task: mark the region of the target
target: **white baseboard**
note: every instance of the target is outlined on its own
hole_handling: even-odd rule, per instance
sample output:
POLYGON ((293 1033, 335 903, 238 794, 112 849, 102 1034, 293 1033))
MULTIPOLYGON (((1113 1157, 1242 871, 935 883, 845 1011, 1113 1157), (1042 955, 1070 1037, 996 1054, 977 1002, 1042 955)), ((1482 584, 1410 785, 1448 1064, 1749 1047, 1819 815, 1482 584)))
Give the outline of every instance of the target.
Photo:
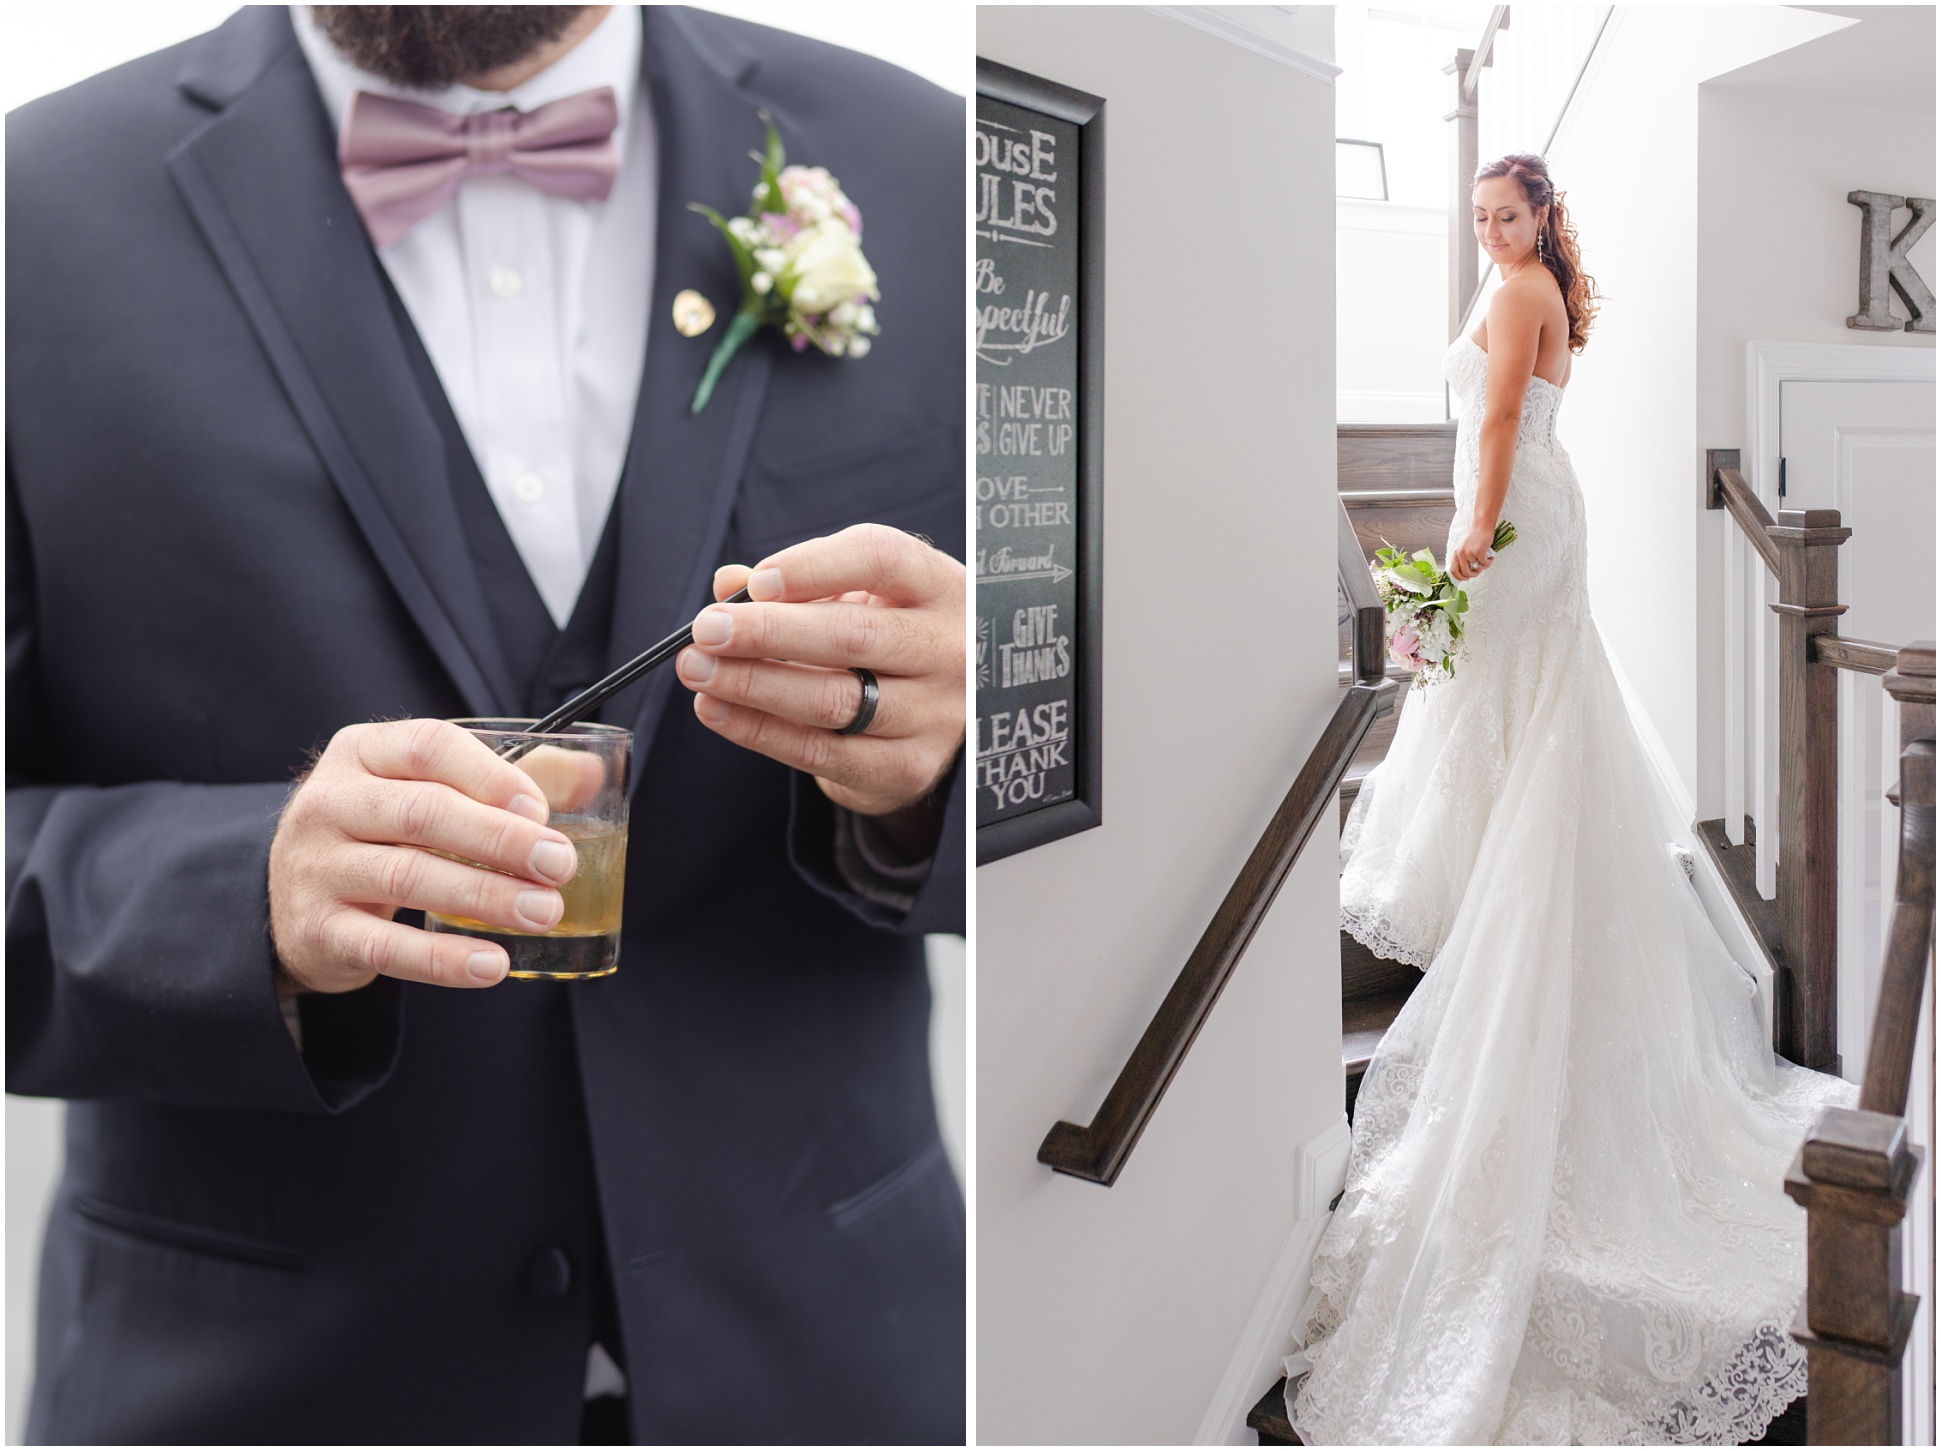
POLYGON ((1327 1208, 1345 1184, 1351 1138, 1345 1116, 1299 1147, 1296 1170, 1297 1209, 1319 1204, 1318 1212, 1297 1218, 1264 1285, 1194 1439, 1193 1445, 1251 1445, 1256 1440, 1245 1424, 1249 1411, 1282 1374, 1282 1360, 1297 1348, 1293 1337, 1294 1322, 1307 1295, 1312 1257, 1331 1216, 1327 1208))

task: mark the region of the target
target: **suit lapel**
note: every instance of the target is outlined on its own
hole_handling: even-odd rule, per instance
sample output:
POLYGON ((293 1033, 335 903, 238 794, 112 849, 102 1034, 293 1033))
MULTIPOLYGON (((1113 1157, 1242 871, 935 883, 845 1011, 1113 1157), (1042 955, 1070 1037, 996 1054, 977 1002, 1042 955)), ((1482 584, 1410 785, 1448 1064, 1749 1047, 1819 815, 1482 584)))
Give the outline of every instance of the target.
POLYGON ((443 443, 420 394, 384 295, 379 265, 337 172, 328 118, 283 7, 249 7, 230 19, 191 59, 180 80, 185 90, 220 107, 215 118, 172 151, 167 162, 179 189, 234 290, 325 467, 405 606, 475 715, 503 715, 517 695, 492 629, 450 493, 443 443))
MULTIPOLYGON (((761 145, 760 109, 767 103, 747 88, 753 63, 713 45, 680 8, 646 6, 644 64, 659 135, 656 255, 648 343, 634 425, 619 492, 621 540, 609 661, 615 667, 686 623, 712 597, 710 585, 762 408, 778 340, 766 330, 748 343, 724 374, 703 414, 688 411, 699 378, 740 298, 739 281, 725 246, 710 224, 687 204, 701 201, 728 215, 744 211, 756 169, 746 152, 761 145), (671 326, 672 299, 689 287, 713 301, 720 317, 715 327, 699 338, 684 338, 671 326)), ((608 703, 603 717, 634 729, 636 780, 675 681, 665 668, 608 703)))
MULTIPOLYGON (((378 263, 337 172, 327 116, 282 7, 246 7, 214 34, 186 65, 180 83, 219 112, 170 154, 169 167, 335 484, 411 615, 476 714, 503 714, 518 694, 501 655, 449 493, 442 441, 418 391, 384 298, 378 263)), ((688 406, 723 324, 698 338, 682 338, 671 326, 672 298, 685 287, 702 291, 726 319, 739 304, 739 283, 724 244, 688 202, 703 201, 728 214, 744 211, 766 106, 793 152, 801 139, 790 117, 753 87, 754 67, 677 7, 646 6, 644 58, 659 140, 655 278, 640 393, 618 495, 621 536, 609 662, 616 666, 683 624, 705 604, 779 347, 766 330, 742 349, 698 418, 688 406)), ((636 780, 674 680, 663 670, 608 703, 604 718, 634 728, 636 780)))

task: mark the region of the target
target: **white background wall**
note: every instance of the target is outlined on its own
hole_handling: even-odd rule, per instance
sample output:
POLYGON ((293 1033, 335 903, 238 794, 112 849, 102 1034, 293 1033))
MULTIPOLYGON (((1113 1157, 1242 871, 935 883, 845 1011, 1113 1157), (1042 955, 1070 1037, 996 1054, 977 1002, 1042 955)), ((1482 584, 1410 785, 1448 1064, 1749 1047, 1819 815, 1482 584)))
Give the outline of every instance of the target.
MULTIPOLYGON (((1859 310, 1857 281, 1861 211, 1844 200, 1852 189, 1935 196, 1935 137, 1931 93, 1925 114, 1836 105, 1771 94, 1754 66, 1700 86, 1697 103, 1699 260, 1696 446, 1750 447, 1746 410, 1746 343, 1758 340, 1933 349, 1936 335, 1849 330, 1843 320, 1859 310)), ((1723 810, 1720 680, 1712 664, 1720 658, 1722 531, 1729 523, 1720 511, 1701 514, 1698 521, 1697 657, 1700 725, 1698 798, 1701 817, 1716 818, 1723 810)), ((1929 287, 1941 286, 1936 267, 1935 233, 1931 230, 1910 255, 1929 287)), ((1883 87, 1873 93, 1882 103, 1913 102, 1883 87)), ((1827 42, 1800 47, 1802 58, 1827 42)), ((1906 313, 1896 298, 1891 309, 1902 318, 1906 313)))
POLYGON ((1449 342, 1447 318, 1447 205, 1411 206, 1398 202, 1339 198, 1336 203, 1338 258, 1336 276, 1337 316, 1347 322, 1337 330, 1337 417, 1344 422, 1442 422, 1449 411, 1441 363, 1449 342))
MULTIPOLYGON (((8 110, 104 70, 213 28, 237 8, 220 0, 173 0, 169 3, 93 3, 78 6, 8 5, 0 19, 0 110, 8 110)), ((33 1296, 42 1222, 60 1169, 62 1108, 59 1102, 11 1098, 6 1100, 5 1424, 11 1442, 23 1433, 26 1391, 32 1374, 33 1296)), ((935 6, 916 24, 904 5, 815 0, 713 0, 702 8, 784 28, 881 57, 962 95, 972 91, 972 43, 969 6, 935 6)), ((961 1182, 965 1176, 967 971, 964 941, 938 936, 927 943, 935 1001, 931 1035, 933 1081, 946 1145, 961 1182)))
POLYGON ((1442 73, 1459 48, 1475 46, 1489 10, 1486 5, 1399 0, 1385 7, 1335 6, 1335 60, 1343 69, 1335 84, 1336 136, 1382 144, 1389 195, 1384 201, 1341 199, 1337 201, 1337 418, 1352 422, 1440 422, 1448 415, 1441 363, 1449 341, 1446 312, 1448 211, 1451 186, 1451 124, 1443 119, 1452 105, 1454 79, 1442 73))
MULTIPOLYGON (((1701 552, 1701 531, 1715 526, 1700 505, 1698 314, 1701 295, 1743 289, 1739 265, 1722 257, 1701 274, 1698 215, 1700 191, 1698 101, 1699 82, 1843 26, 1844 20, 1781 6, 1618 6, 1549 158, 1553 181, 1567 193, 1588 267, 1606 298, 1586 352, 1577 360, 1558 427, 1584 487, 1589 522, 1592 596, 1601 632, 1657 729, 1687 791, 1696 795, 1699 775, 1698 702, 1701 553, 1716 558, 1718 542, 1701 552)), ((1836 271, 1850 286, 1857 272, 1859 212, 1844 205, 1845 183, 1838 204, 1855 218, 1850 244, 1836 271)), ((1769 226, 1763 196, 1750 200, 1740 220, 1747 228, 1769 226)))
POLYGON ((1034 1155, 1055 1119, 1089 1120, 1331 713, 1334 697, 1333 103, 1328 85, 1139 8, 982 8, 978 53, 1107 98, 1107 198, 1103 826, 978 871, 977 1378, 979 1440, 1005 1442, 1181 1442, 1191 1439, 1293 1220, 1293 1148, 1342 1114, 1333 813, 1316 833, 1113 1189, 1054 1175, 1034 1155), (1256 238, 1273 239, 1273 265, 1263 265, 1256 238))

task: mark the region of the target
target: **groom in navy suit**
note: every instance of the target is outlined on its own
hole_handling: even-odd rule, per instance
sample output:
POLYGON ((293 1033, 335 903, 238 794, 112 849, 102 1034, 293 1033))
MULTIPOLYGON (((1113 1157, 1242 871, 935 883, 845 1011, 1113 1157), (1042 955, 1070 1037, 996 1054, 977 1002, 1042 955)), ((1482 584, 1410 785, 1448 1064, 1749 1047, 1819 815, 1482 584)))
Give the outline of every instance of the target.
POLYGON ((962 931, 963 102, 886 65, 779 32, 679 8, 483 12, 476 36, 456 10, 248 7, 211 34, 32 104, 7 118, 7 1088, 69 1099, 66 1171, 46 1229, 29 1439, 38 1442, 960 1442, 964 1433, 964 1217, 929 1093, 923 933, 962 931), (529 931, 555 920, 563 867, 518 774, 443 719, 540 714, 748 580, 756 603, 716 608, 681 661, 609 701, 600 718, 636 733, 622 966, 597 983, 516 983, 413 915, 464 898, 529 931), (536 200, 497 160, 393 242, 347 189, 337 161, 345 94, 383 81, 479 112, 620 56, 612 190, 536 200), (723 239, 685 204, 745 211, 765 110, 795 161, 829 168, 864 215, 883 328, 867 357, 830 357, 761 332, 733 359, 700 414, 689 407, 713 346, 690 293, 730 317, 742 287, 723 239), (561 311, 492 314, 439 258, 502 298, 561 311), (542 251, 521 270, 477 251, 516 232, 542 251), (864 697, 860 668, 881 688, 877 715, 859 735, 838 735, 864 697), (538 316, 552 350, 493 327, 538 316), (383 31, 418 14, 445 33, 383 31), (613 241, 631 206, 643 232, 613 241))

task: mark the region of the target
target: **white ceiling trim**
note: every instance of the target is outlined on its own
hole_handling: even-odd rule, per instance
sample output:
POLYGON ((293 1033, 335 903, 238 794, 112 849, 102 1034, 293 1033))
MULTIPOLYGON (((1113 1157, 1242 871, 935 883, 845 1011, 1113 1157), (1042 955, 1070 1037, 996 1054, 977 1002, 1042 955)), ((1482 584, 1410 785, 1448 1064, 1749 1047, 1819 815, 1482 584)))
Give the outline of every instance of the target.
POLYGON ((1164 6, 1148 5, 1146 10, 1208 34, 1328 85, 1341 73, 1341 68, 1331 62, 1275 40, 1219 14, 1207 6, 1164 6))

